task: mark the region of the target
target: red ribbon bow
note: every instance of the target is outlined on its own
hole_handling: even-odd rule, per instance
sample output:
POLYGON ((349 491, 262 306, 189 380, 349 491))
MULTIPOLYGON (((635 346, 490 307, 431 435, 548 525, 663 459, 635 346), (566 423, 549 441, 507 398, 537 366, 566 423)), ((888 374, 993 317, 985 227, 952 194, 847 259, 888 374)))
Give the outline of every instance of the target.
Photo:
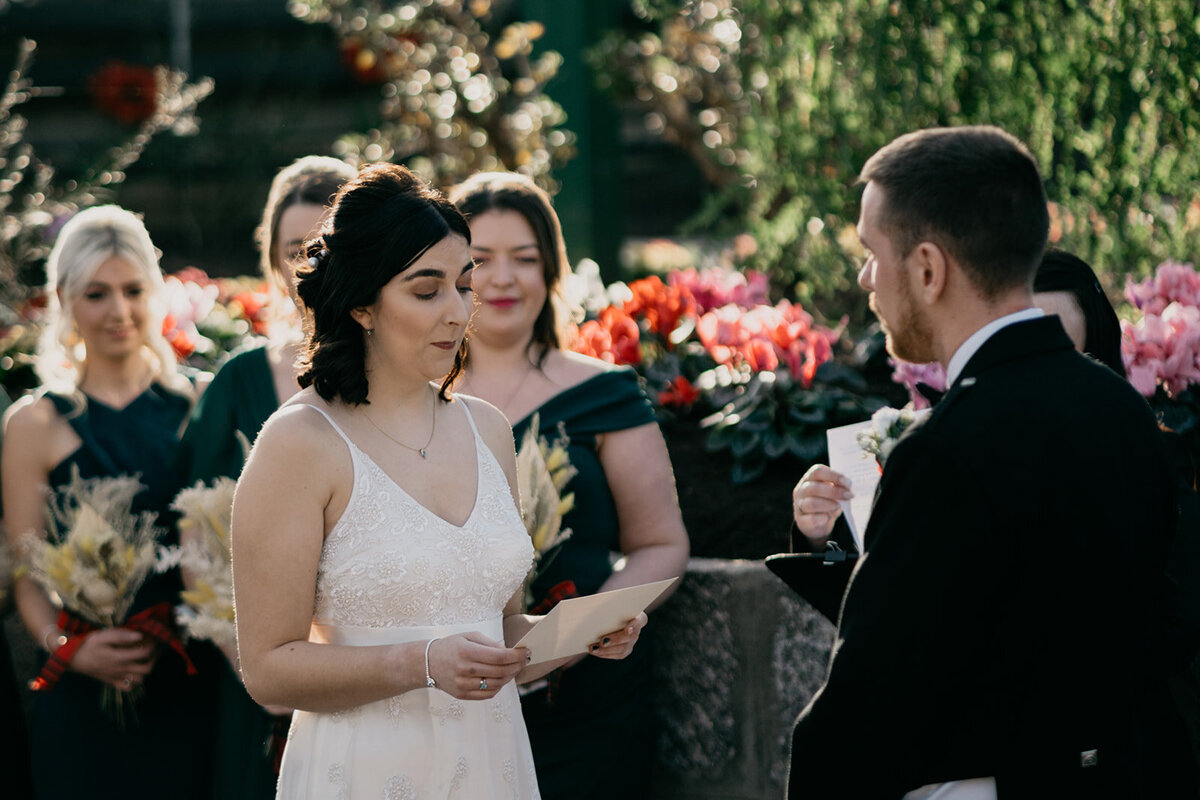
MULTIPOLYGON (((62 677, 83 641, 89 634, 102 628, 63 609, 58 615, 57 626, 67 635, 67 641, 52 652, 38 677, 31 682, 30 688, 35 691, 50 691, 62 677)), ((183 659, 189 675, 196 675, 196 668, 171 624, 171 605, 165 601, 144 610, 129 618, 119 627, 140 632, 170 647, 183 659)))

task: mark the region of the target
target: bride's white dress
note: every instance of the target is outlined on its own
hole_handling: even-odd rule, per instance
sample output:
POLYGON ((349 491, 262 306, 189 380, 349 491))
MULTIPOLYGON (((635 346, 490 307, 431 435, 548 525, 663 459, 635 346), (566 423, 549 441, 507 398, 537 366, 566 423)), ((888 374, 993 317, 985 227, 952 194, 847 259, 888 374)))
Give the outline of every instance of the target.
MULTIPOLYGON (((362 646, 420 641, 476 630, 503 642, 502 609, 521 585, 534 555, 501 467, 480 437, 464 401, 449 407, 467 414, 475 441, 478 480, 475 507, 462 527, 449 523, 414 500, 325 416, 346 442, 353 462, 354 484, 348 506, 324 543, 318 572, 311 640, 343 645, 362 646)), ((282 762, 277 797, 343 800, 427 800, 447 798, 538 798, 535 770, 515 684, 510 682, 490 701, 462 701, 438 689, 419 688, 394 697, 335 713, 295 712, 282 762)))

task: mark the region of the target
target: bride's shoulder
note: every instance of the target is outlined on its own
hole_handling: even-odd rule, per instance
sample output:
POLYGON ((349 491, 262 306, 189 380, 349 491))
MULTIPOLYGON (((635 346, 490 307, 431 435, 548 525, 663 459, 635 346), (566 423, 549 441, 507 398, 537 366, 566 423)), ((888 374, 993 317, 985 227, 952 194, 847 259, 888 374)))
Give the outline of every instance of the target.
POLYGON ((330 405, 310 388, 301 391, 285 402, 267 419, 258 438, 259 442, 267 442, 290 451, 320 451, 338 436, 333 427, 334 412, 330 405))
POLYGON ((495 445, 507 442, 512 443, 512 432, 510 422, 499 409, 485 400, 471 395, 455 394, 456 401, 463 403, 484 440, 495 449, 495 445))

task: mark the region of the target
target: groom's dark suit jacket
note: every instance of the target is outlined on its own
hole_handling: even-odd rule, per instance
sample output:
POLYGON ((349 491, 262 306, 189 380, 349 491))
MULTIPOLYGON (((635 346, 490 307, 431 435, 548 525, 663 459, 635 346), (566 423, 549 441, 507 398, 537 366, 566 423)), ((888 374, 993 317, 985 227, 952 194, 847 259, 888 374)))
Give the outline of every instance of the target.
POLYGON ((1190 795, 1162 762, 1173 755, 1161 722, 1171 714, 1163 680, 1155 669, 1165 588, 1162 576, 1176 511, 1174 485, 1149 406, 1125 381, 1075 352, 1055 316, 1008 325, 985 342, 933 413, 903 437, 888 459, 859 560, 844 599, 826 683, 802 713, 795 726, 788 796, 798 800, 896 798, 924 784, 994 775, 1002 798, 1165 798, 1190 795))

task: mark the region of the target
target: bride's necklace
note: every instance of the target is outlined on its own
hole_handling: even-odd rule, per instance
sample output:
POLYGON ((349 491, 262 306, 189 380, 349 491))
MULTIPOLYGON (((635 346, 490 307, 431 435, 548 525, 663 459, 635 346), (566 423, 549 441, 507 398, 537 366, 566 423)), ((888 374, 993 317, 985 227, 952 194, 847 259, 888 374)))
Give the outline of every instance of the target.
POLYGON ((419 448, 414 447, 404 443, 396 439, 376 424, 369 414, 364 410, 364 415, 369 423, 378 431, 388 439, 394 443, 411 451, 418 453, 423 459, 427 459, 427 449, 431 443, 436 431, 436 419, 437 401, 435 397, 433 404, 433 409, 431 431, 425 445, 419 448))

